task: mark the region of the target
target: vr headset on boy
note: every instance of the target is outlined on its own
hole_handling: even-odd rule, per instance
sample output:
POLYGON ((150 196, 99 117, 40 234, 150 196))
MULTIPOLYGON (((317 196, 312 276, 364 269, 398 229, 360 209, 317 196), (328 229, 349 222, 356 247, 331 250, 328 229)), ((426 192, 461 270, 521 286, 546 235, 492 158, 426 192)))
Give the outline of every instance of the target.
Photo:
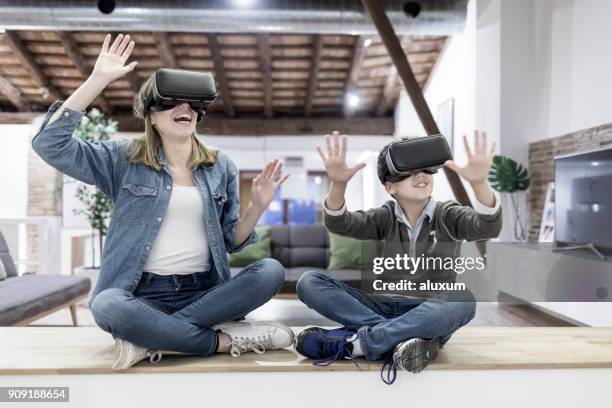
POLYGON ((197 121, 200 121, 209 105, 216 99, 217 93, 214 78, 210 73, 176 69, 161 68, 156 71, 151 94, 145 102, 145 116, 151 111, 161 111, 171 109, 180 104, 187 102, 193 110, 198 113, 197 121))
POLYGON ((416 138, 405 138, 391 143, 382 151, 378 161, 378 175, 380 180, 383 185, 386 181, 393 182, 400 181, 412 175, 421 171, 431 174, 435 174, 452 156, 446 138, 442 135, 439 134, 416 138))

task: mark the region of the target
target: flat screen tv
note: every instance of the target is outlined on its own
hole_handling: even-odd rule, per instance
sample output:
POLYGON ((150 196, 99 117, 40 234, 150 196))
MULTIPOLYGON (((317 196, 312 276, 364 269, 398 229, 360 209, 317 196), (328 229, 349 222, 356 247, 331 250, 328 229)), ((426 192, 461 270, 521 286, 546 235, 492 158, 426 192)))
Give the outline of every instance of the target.
POLYGON ((602 249, 612 250, 612 147, 610 148, 556 157, 555 162, 555 241, 561 244, 583 245, 592 244, 602 249))

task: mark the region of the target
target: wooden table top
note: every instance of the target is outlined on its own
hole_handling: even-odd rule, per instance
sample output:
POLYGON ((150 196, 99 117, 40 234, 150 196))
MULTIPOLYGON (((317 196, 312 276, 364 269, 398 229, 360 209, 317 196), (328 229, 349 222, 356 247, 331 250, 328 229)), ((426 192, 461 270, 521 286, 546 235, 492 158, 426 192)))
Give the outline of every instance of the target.
MULTIPOLYGON (((467 327, 459 330, 441 351, 436 361, 427 370, 522 369, 553 368, 612 368, 612 328, 568 327, 467 327)), ((81 374, 116 373, 110 368, 113 361, 113 340, 111 336, 95 327, 1 327, 0 332, 0 375, 81 374)), ((314 366, 310 361, 289 350, 282 350, 259 355, 249 352, 238 358, 233 358, 227 355, 217 355, 206 358, 194 356, 164 356, 160 362, 153 364, 146 360, 129 369, 128 373, 246 372, 356 371, 360 369, 349 361, 340 361, 325 367, 314 366)), ((380 370, 380 364, 358 359, 361 370, 380 370)))

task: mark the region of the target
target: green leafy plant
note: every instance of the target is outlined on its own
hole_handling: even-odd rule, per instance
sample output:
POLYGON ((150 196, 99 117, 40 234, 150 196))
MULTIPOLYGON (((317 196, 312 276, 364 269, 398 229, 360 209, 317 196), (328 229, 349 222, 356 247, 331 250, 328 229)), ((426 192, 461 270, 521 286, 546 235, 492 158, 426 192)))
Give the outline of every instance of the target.
MULTIPOLYGON (((92 254, 93 262, 92 267, 96 269, 95 242, 95 232, 98 232, 98 240, 100 251, 102 251, 104 239, 108 228, 107 223, 113 208, 113 204, 112 200, 96 187, 79 182, 75 192, 75 197, 83 204, 83 208, 73 210, 75 214, 85 214, 92 229, 92 254)), ((93 108, 84 116, 79 127, 75 132, 74 136, 88 142, 96 142, 110 140, 111 135, 117 131, 117 122, 110 119, 100 110, 93 108)))
POLYGON ((524 240, 526 237, 526 229, 520 217, 520 213, 518 203, 518 197, 517 193, 523 191, 527 190, 530 184, 530 179, 528 171, 523 165, 506 156, 494 155, 492 166, 489 174, 488 179, 493 189, 501 193, 509 193, 515 214, 514 231, 515 240, 524 240))

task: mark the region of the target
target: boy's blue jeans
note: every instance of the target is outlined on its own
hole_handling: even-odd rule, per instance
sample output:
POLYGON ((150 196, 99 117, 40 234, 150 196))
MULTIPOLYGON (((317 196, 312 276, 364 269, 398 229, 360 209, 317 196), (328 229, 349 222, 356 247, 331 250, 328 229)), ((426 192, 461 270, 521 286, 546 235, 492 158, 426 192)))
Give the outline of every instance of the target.
POLYGON ((144 272, 136 290, 132 293, 125 290, 114 288, 103 290, 92 300, 91 307, 93 316, 99 327, 115 336, 142 347, 153 350, 172 351, 208 356, 216 352, 219 337, 211 327, 224 322, 239 319, 268 301, 283 287, 285 276, 285 269, 277 260, 267 258, 250 264, 232 279, 213 287, 210 280, 210 274, 205 272, 185 275, 157 275, 144 272))
POLYGON ((367 360, 377 360, 401 342, 411 338, 438 339, 442 345, 448 340, 453 332, 470 321, 475 316, 475 299, 470 291, 446 291, 428 299, 387 294, 367 295, 361 291, 331 278, 323 273, 307 272, 299 278, 297 285, 297 297, 308 306, 324 316, 345 326, 358 328, 358 338, 367 360))

